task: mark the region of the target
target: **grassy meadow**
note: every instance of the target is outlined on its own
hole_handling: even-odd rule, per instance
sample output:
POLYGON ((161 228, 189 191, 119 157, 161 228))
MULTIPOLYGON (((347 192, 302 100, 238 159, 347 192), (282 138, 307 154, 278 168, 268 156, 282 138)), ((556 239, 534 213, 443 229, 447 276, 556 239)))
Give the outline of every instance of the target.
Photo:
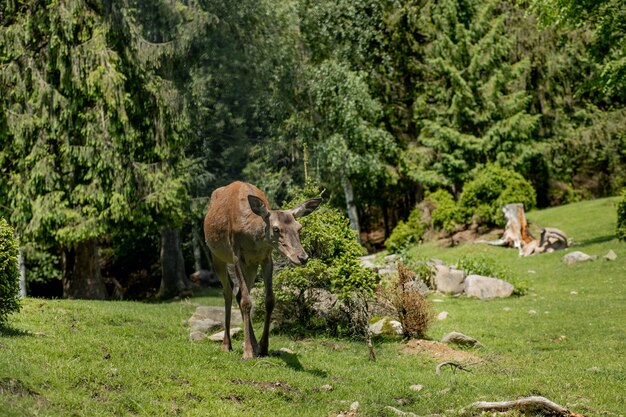
POLYGON ((587 416, 621 416, 626 408, 626 245, 614 239, 616 199, 602 199, 526 213, 533 227, 550 226, 562 229, 574 240, 576 250, 599 256, 596 261, 567 266, 560 261, 565 251, 519 259, 516 250, 473 244, 444 248, 432 242, 410 249, 414 256, 439 258, 451 264, 464 255, 482 254, 510 270, 529 287, 525 296, 488 301, 438 295, 429 296, 436 312, 448 311, 448 319, 435 322, 427 334, 435 341, 452 330, 476 337, 485 346, 470 351, 478 357, 465 373, 444 368, 440 377, 434 373, 438 361, 423 355, 403 354, 404 341, 386 338, 374 339, 378 360, 370 362, 363 342, 322 337, 295 339, 285 335, 271 335, 270 351, 287 348, 294 353, 242 361, 241 339, 236 340, 234 352, 221 352, 218 343, 206 341, 193 343, 187 340, 188 330, 180 322, 190 316, 197 306, 221 304, 221 295, 216 291, 207 296, 167 303, 24 299, 22 311, 10 317, 11 326, 0 334, 0 416, 18 416, 329 416, 348 410, 354 401, 359 401, 358 416, 391 416, 388 406, 420 415, 435 414, 456 415, 460 409, 478 400, 501 401, 537 394, 587 416), (612 248, 619 258, 611 263, 602 258, 612 248), (409 389, 414 383, 424 386, 419 392, 409 389))

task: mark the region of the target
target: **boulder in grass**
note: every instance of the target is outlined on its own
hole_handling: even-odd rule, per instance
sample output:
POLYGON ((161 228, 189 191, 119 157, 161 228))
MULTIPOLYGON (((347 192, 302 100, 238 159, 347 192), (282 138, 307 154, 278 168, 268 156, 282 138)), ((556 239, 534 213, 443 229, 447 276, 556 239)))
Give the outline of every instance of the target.
POLYGON ((435 285, 437 290, 442 292, 456 294, 461 294, 464 290, 464 282, 466 278, 466 273, 463 271, 443 265, 435 265, 436 270, 435 281, 435 285))
MULTIPOLYGON (((225 331, 221 331, 221 332, 216 333, 208 337, 209 340, 217 342, 222 342, 224 337, 225 331)), ((230 329, 230 334, 231 338, 241 333, 242 329, 238 327, 235 327, 230 329)))
POLYGON ((598 257, 594 256, 591 256, 583 252, 579 251, 575 251, 562 256, 562 260, 565 264, 569 265, 581 262, 589 261, 593 261, 598 257))
POLYGON ((464 286, 465 294, 471 297, 475 297, 484 300, 495 298, 503 298, 511 296, 514 290, 514 285, 500 279, 476 275, 470 275, 465 279, 464 286))
POLYGON ((480 342, 474 338, 463 334, 458 332, 450 332, 444 336, 441 340, 442 343, 451 344, 455 344, 463 346, 478 347, 483 346, 480 342))

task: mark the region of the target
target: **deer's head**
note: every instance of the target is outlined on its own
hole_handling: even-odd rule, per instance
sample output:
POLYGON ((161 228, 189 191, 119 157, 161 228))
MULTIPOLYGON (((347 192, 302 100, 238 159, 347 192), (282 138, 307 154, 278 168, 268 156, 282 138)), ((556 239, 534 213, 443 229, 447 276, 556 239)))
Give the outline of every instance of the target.
POLYGON ((308 256, 301 244, 300 239, 299 232, 302 226, 296 219, 307 215, 314 211, 322 202, 322 198, 313 198, 290 210, 274 210, 268 209, 263 200, 256 196, 252 195, 248 195, 248 201, 253 212, 261 217, 266 224, 266 230, 265 239, 273 245, 276 249, 282 253, 293 263, 297 265, 304 265, 308 260, 308 256))

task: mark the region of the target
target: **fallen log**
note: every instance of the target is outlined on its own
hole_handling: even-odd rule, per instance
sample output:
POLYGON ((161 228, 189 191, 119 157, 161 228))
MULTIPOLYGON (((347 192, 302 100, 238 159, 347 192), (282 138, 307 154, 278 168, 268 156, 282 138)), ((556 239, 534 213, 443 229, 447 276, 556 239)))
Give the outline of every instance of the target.
POLYGON ((512 410, 516 410, 525 413, 538 413, 562 416, 565 417, 585 417, 584 415, 571 411, 541 396, 531 396, 512 401, 494 402, 476 402, 470 405, 469 408, 478 411, 485 411, 504 412, 512 410))

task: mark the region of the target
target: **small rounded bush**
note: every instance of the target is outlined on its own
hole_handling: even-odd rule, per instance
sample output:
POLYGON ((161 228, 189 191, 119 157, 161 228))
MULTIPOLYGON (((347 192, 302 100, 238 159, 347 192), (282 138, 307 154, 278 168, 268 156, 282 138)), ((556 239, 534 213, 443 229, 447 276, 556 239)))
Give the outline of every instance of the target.
POLYGON ((0 325, 5 324, 9 314, 19 311, 20 307, 19 298, 19 287, 18 256, 18 245, 14 237, 14 229, 2 218, 0 218, 0 325))
POLYGON ((447 190, 440 189, 427 195, 425 200, 429 200, 435 207, 432 213, 432 225, 434 229, 443 231, 450 233, 455 229, 456 225, 462 222, 461 215, 453 196, 447 190))
POLYGON ((419 242, 424 232, 425 227, 421 221, 422 214, 420 209, 416 207, 410 214, 406 222, 400 220, 385 243, 385 247, 391 252, 396 253, 401 251, 406 246, 410 244, 419 242))
POLYGON ((536 204, 536 192, 530 183, 520 174, 493 164, 489 164, 474 171, 473 179, 465 183, 458 204, 466 224, 475 219, 479 224, 504 226, 505 220, 502 214, 502 207, 511 203, 522 203, 526 211, 534 208, 536 204))

